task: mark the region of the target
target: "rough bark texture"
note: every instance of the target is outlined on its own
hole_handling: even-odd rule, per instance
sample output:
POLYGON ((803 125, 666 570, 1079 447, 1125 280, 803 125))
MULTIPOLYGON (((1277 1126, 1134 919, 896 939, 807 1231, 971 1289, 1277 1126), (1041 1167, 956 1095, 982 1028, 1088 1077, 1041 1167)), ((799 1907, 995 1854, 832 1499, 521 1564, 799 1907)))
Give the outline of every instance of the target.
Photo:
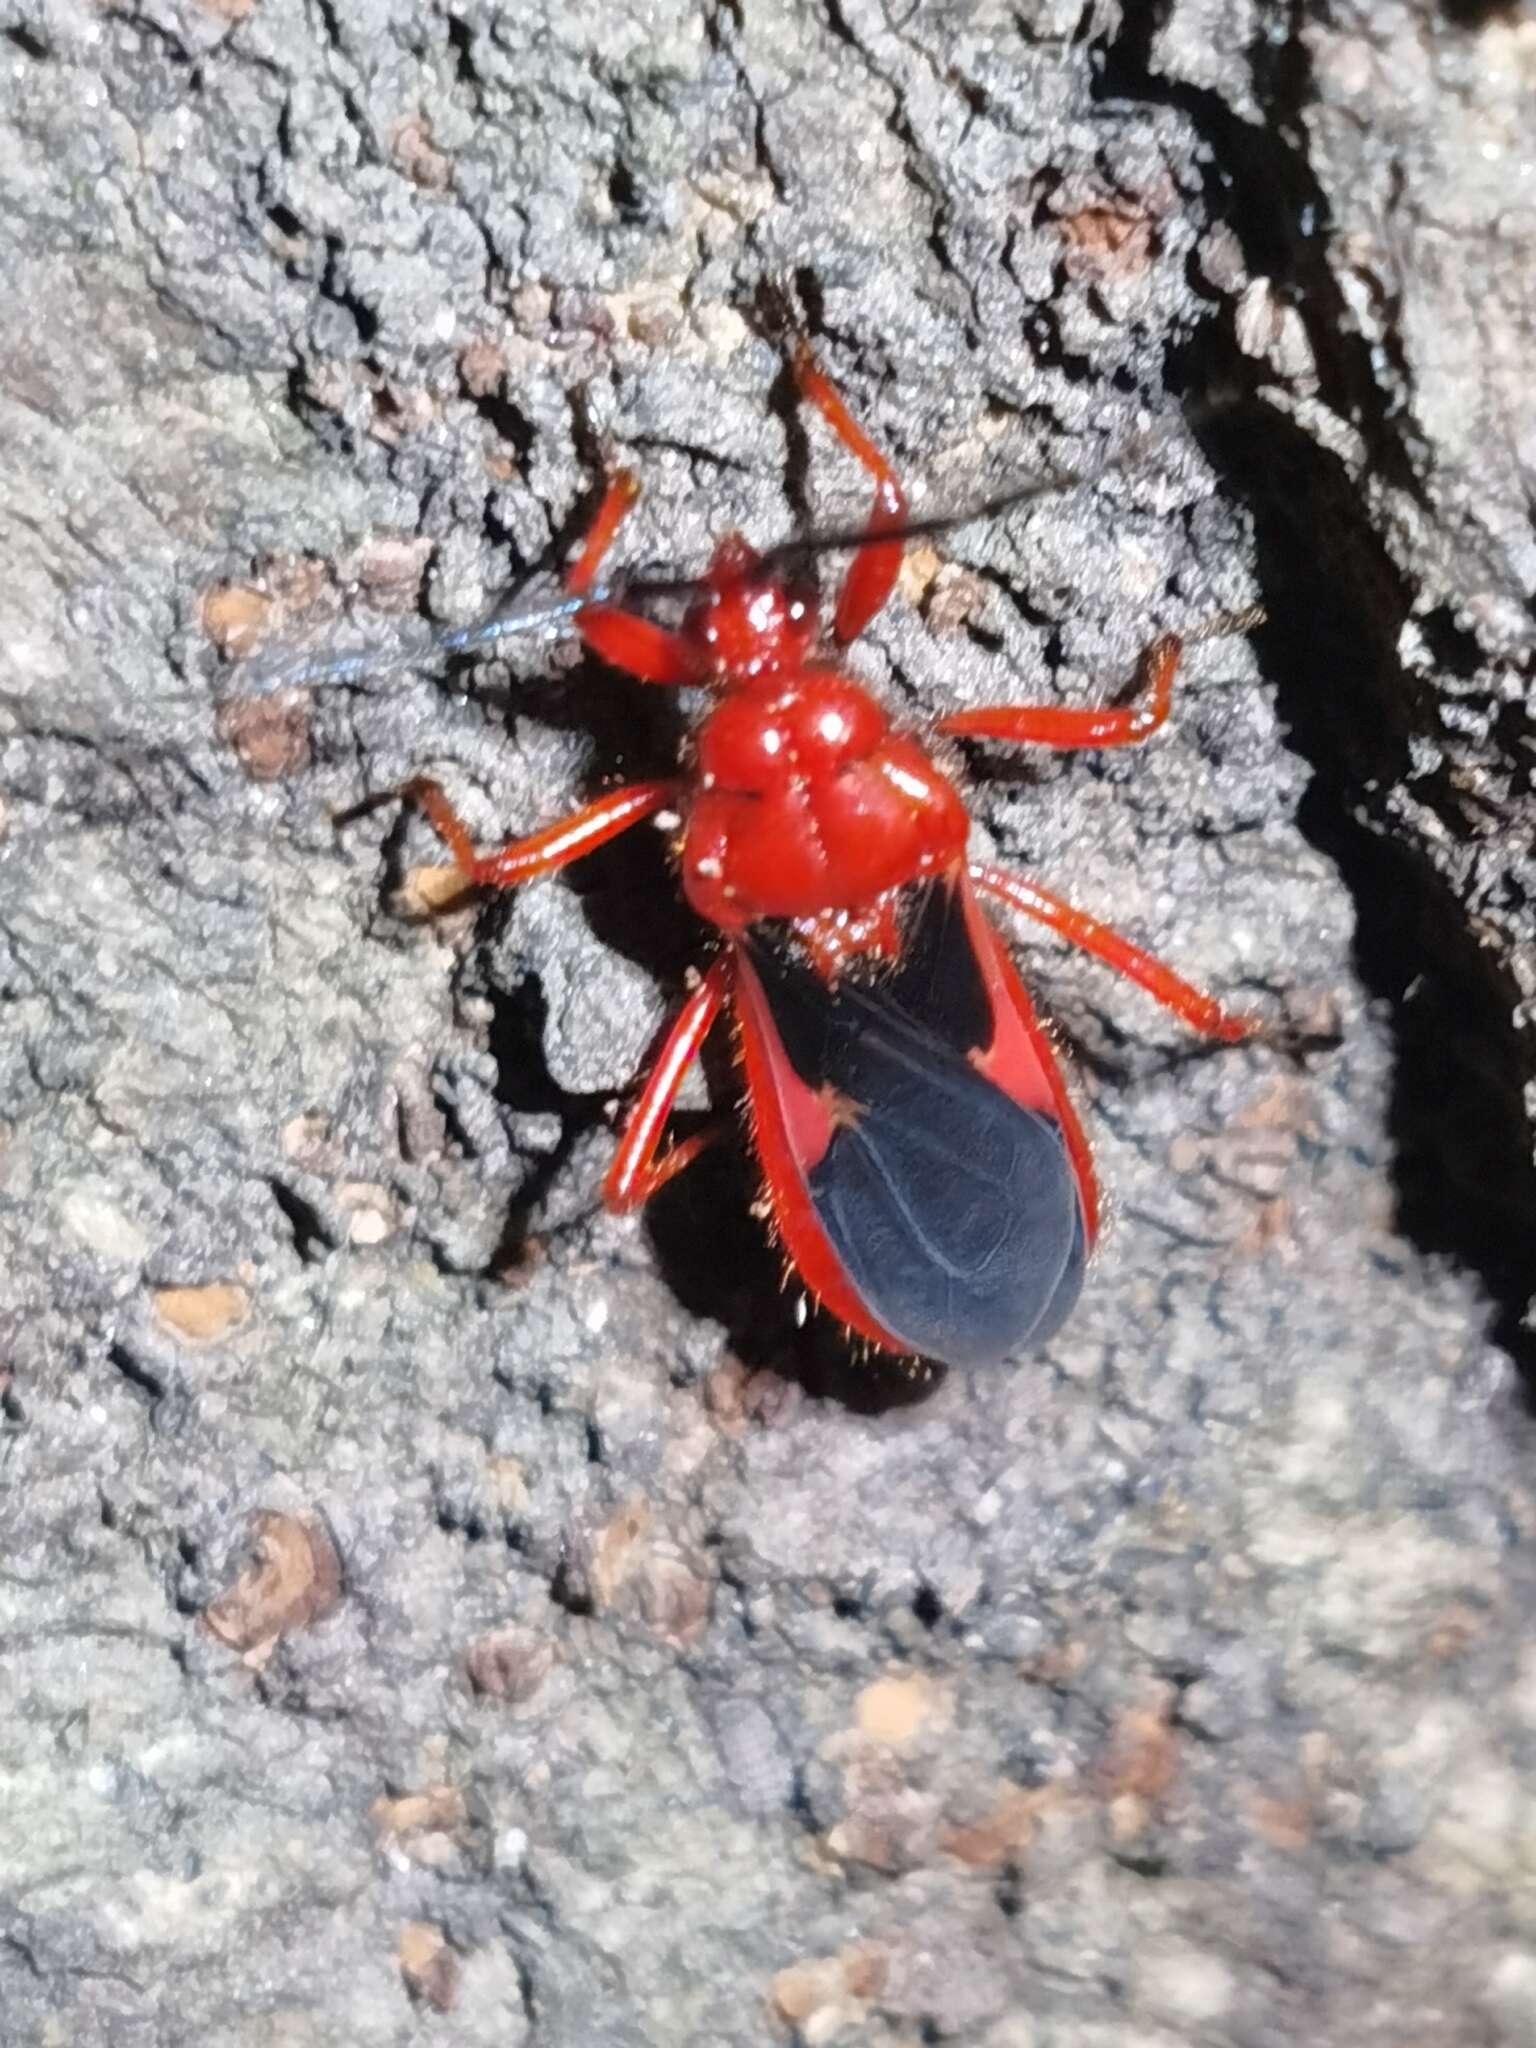
POLYGON ((1532 736, 1536 25, 1525 11, 1337 0, 1324 27, 1284 4, 617 3, 11 5, 0 50, 3 429, 0 1356, 0 2028, 7 2042, 312 2044, 975 2043, 980 2048, 1477 2048, 1536 2036, 1532 1495, 1515 1369, 1531 1348, 1532 736), (1119 473, 947 540, 857 651, 858 670, 911 708, 1112 689, 1148 634, 1263 596, 1274 626, 1194 653, 1174 725, 1140 756, 974 764, 978 826, 999 850, 1230 997, 1339 1031, 1334 1047, 1206 1052, 1092 963, 1030 943, 1028 969, 1074 1044, 1117 1220, 1079 1316, 1040 1360, 911 1389, 795 1338, 736 1158, 700 1166, 639 1226, 593 1213, 608 1117, 700 943, 677 910, 655 834, 508 903, 413 920, 429 836, 383 811, 337 835, 329 813, 424 769, 449 783, 485 840, 544 818, 616 769, 657 773, 675 750, 677 705, 532 645, 504 666, 275 690, 225 656, 327 630, 388 638, 561 560, 613 451, 645 476, 626 559, 695 566, 729 523, 763 539, 859 509, 859 479, 794 409, 781 343, 802 326, 928 509, 967 503, 1043 466, 1084 470, 1159 427, 1119 473))

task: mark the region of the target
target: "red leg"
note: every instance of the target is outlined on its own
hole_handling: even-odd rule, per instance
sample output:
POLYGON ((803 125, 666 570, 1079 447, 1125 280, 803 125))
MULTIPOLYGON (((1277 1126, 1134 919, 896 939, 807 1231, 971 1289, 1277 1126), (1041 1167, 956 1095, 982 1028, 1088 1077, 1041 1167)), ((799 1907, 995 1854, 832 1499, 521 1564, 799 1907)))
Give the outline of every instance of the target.
POLYGON ((653 684, 681 686, 700 681, 701 667, 689 638, 613 606, 593 605, 579 613, 574 623, 587 645, 604 660, 634 678, 653 684))
POLYGON ((583 596, 590 590, 602 560, 608 551, 622 522, 639 498, 641 485, 630 471, 618 470, 611 475, 602 500, 584 539, 581 550, 565 576, 565 588, 572 596, 583 596))
POLYGON ((1169 716, 1174 678, 1185 646, 1221 637, 1245 633, 1266 622, 1265 609, 1255 605, 1239 612, 1218 614, 1185 635, 1166 634, 1152 641, 1137 660, 1137 698, 1123 706, 1089 708, 1027 707, 998 706, 954 714, 937 722, 937 730, 948 735, 1000 741, 1012 744, 1036 744, 1063 750, 1108 748, 1139 743, 1158 730, 1169 716))
POLYGON ((886 602, 898 575, 904 543, 899 539, 881 543, 878 536, 901 529, 908 511, 903 491, 890 464, 853 420, 839 394, 816 362, 807 342, 802 341, 795 350, 794 371, 802 395, 823 417, 839 441, 875 480, 875 492, 867 529, 869 541, 855 553, 837 600, 833 628, 838 641, 848 642, 862 632, 886 602))
POLYGON ((477 855, 467 829, 437 782, 419 777, 401 787, 400 797, 417 803, 471 885, 511 888, 559 869, 593 851, 677 798, 679 786, 671 780, 629 784, 611 791, 554 824, 485 855, 477 855))
POLYGON ((731 956, 722 952, 687 999, 667 1033, 642 1090, 627 1118, 618 1148, 603 1184, 603 1202, 614 1213, 626 1213, 639 1207, 687 1165, 719 1134, 708 1129, 676 1144, 658 1159, 658 1148, 685 1075, 723 1007, 729 984, 731 956))
POLYGON ((1015 911, 1038 922, 1095 956, 1144 989, 1197 1033, 1231 1043, 1245 1039, 1261 1029, 1260 1019, 1224 1011, 1215 1001, 1175 975, 1173 971, 1102 924, 1021 878, 978 862, 969 868, 977 887, 1015 911))
MULTIPOLYGON (((683 685, 698 680, 698 666, 690 644, 684 637, 611 605, 595 604, 578 613, 575 626, 583 639, 601 658, 638 679, 664 685, 683 685)), ((640 487, 632 473, 622 470, 613 473, 580 552, 564 579, 567 591, 576 596, 585 595, 592 587, 600 565, 624 519, 639 497, 640 487)))
POLYGON ((1172 685, 1184 644, 1179 636, 1166 634, 1153 641, 1141 655, 1137 670, 1138 696, 1124 706, 1085 708, 998 706, 953 714, 938 721, 936 729, 943 734, 1017 744, 1033 744, 1066 750, 1125 746, 1145 740, 1165 722, 1170 710, 1172 685))

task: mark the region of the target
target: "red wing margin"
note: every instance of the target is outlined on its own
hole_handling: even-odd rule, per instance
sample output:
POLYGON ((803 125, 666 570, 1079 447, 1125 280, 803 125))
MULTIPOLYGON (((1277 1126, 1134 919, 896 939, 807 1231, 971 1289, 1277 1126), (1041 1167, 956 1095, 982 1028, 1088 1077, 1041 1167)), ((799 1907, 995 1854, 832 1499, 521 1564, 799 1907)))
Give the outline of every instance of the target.
POLYGON ((791 1258, 833 1312, 881 1344, 964 1368, 991 1365, 1050 1336, 1073 1305, 1082 1284, 1088 1236, 1078 1174, 1055 1109, 1054 1077, 1036 1069, 1010 1075, 1022 1101, 985 1070, 1017 1017, 996 1029, 989 962, 977 960, 963 881, 948 879, 915 887, 898 966, 872 984, 829 987, 797 959, 755 932, 738 946, 737 998, 753 1123, 777 1223, 791 1258))

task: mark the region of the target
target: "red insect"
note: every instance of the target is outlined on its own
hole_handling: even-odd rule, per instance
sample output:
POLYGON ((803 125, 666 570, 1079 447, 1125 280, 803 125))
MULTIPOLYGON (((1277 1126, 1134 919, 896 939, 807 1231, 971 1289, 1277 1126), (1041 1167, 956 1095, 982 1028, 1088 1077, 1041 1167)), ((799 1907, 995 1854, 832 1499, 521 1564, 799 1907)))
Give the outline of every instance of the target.
MULTIPOLYGON (((470 883, 506 889, 560 869, 660 811, 678 814, 675 853, 687 902, 721 936, 717 953, 673 1021, 626 1122, 602 1192, 610 1210, 634 1210, 697 1156, 711 1131, 664 1147, 665 1129, 686 1072, 724 1010, 734 1019, 749 1127, 774 1231, 803 1286, 852 1332, 884 1352, 967 1366, 990 1364, 1047 1338, 1075 1303, 1098 1227, 1098 1196, 1087 1143, 1048 1041, 982 897, 1038 922, 1119 970, 1200 1034, 1235 1042, 1255 1029, 1105 926, 1020 877, 966 859, 967 806, 918 737, 896 729, 872 693, 842 670, 837 650, 864 630, 891 593, 909 524, 900 484, 804 346, 795 357, 800 392, 875 481, 874 503, 835 604, 832 650, 824 645, 814 603, 795 596, 781 568, 733 534, 722 540, 678 630, 622 608, 595 579, 639 487, 629 474, 614 475, 566 585, 577 632, 593 652, 635 679, 713 693, 677 776, 618 787, 537 833, 481 855, 439 785, 423 778, 406 785, 470 883)), ((1100 710, 1002 706, 939 719, 936 734, 1064 749, 1133 745, 1164 724, 1182 642, 1165 634, 1141 656, 1136 700, 1100 710)))

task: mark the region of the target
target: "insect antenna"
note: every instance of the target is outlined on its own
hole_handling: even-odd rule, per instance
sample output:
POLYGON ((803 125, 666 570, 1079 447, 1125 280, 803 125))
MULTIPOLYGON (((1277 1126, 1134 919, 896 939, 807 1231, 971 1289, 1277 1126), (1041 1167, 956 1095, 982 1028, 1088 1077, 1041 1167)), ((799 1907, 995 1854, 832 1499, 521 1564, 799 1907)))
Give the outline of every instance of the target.
POLYGON ((516 599, 527 587, 526 583, 502 599, 488 615, 466 625, 435 630, 425 637, 414 636, 395 646, 373 641, 346 649, 275 650, 240 662, 241 683, 257 693, 309 686, 346 686, 495 649, 504 641, 538 632, 551 640, 570 630, 577 614, 589 605, 612 600, 613 586, 595 587, 580 597, 566 594, 543 602, 518 605, 516 599))
MULTIPOLYGON (((503 597, 489 614, 467 625, 441 629, 395 646, 367 642, 350 649, 282 651, 250 657, 239 664, 242 684, 259 693, 306 686, 350 686, 399 672, 491 651, 507 640, 538 633, 552 640, 573 630, 576 617, 589 607, 695 596, 708 585, 703 574, 620 574, 578 595, 564 593, 537 603, 517 603, 530 584, 525 581, 503 597)), ((1132 438, 1106 460, 1083 470, 1030 477, 960 509, 910 518, 876 536, 881 544, 900 543, 957 530, 1121 473, 1172 430, 1167 422, 1132 438)), ((855 550, 872 543, 867 523, 815 530, 789 538, 762 552, 759 566, 770 575, 795 562, 819 555, 855 550)))
POLYGON ((1127 440, 1110 458, 1084 469, 1025 477, 1001 491, 957 509, 911 518, 872 537, 866 525, 812 530, 768 549, 763 559, 769 564, 803 555, 858 549, 876 539, 881 543, 902 542, 948 532, 993 519, 1022 506, 1088 486, 1125 471, 1146 452, 1169 437, 1172 423, 1164 422, 1127 440))

